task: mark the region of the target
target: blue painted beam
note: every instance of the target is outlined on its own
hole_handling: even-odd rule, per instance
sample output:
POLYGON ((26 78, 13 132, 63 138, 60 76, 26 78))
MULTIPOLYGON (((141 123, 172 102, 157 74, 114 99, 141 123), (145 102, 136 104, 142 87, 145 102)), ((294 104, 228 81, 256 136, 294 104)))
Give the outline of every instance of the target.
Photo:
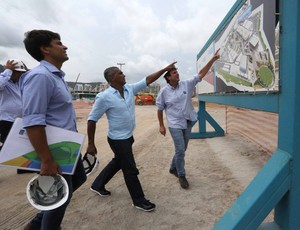
POLYGON ((257 229, 265 218, 288 191, 290 187, 291 179, 290 169, 291 160, 291 156, 289 153, 279 150, 277 150, 268 161, 242 194, 238 198, 231 207, 215 225, 213 230, 242 230, 250 230, 257 229))
POLYGON ((300 135, 300 56, 300 0, 279 0, 280 18, 280 48, 279 59, 280 63, 279 74, 281 82, 281 91, 279 101, 279 114, 278 137, 278 148, 290 153, 293 158, 291 189, 275 208, 275 222, 283 229, 293 230, 296 229, 300 229, 300 174, 300 143, 299 139, 300 135))
POLYGON ((191 139, 209 138, 213 137, 224 136, 225 134, 224 130, 222 128, 213 118, 206 110, 206 107, 205 102, 201 102, 199 101, 198 120, 198 127, 199 131, 197 132, 192 132, 191 135, 191 139), (206 122, 207 122, 213 127, 215 131, 213 131, 207 132, 206 127, 206 122))
POLYGON ((255 93, 257 94, 252 93, 248 93, 240 94, 242 93, 237 93, 235 94, 214 94, 198 95, 198 99, 199 101, 216 103, 219 104, 223 104, 228 105, 245 108, 270 112, 278 113, 279 109, 278 108, 279 93, 255 93))
POLYGON ((210 138, 223 136, 225 135, 224 132, 208 131, 206 132, 192 132, 191 135, 191 139, 199 139, 210 138))

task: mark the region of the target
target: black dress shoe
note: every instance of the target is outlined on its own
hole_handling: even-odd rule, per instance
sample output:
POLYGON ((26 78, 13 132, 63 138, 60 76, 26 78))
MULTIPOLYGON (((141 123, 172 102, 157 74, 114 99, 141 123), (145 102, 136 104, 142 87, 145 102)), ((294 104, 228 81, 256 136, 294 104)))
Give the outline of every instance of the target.
POLYGON ((142 203, 138 204, 134 204, 132 205, 138 209, 148 212, 153 211, 155 209, 156 205, 150 202, 149 200, 146 200, 142 203))
POLYGON ((110 196, 111 194, 112 193, 104 188, 102 189, 97 189, 92 187, 89 189, 93 192, 97 193, 99 195, 104 197, 105 196, 110 196))

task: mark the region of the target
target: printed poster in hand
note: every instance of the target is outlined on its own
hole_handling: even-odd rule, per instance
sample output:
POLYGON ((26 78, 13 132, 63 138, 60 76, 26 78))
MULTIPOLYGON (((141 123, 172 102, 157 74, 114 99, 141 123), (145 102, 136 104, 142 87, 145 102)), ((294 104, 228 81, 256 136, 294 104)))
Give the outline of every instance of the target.
MULTIPOLYGON (((30 142, 26 132, 22 125, 22 118, 17 118, 14 123, 8 136, 4 144, 0 153, 0 166, 4 166, 13 167, 21 169, 31 170, 36 171, 40 171, 41 162, 36 152, 30 142)), ((53 157, 55 161, 59 164, 63 174, 73 174, 79 157, 84 140, 85 136, 84 134, 79 133, 48 125, 45 127, 47 138, 48 144, 51 151, 53 157)))

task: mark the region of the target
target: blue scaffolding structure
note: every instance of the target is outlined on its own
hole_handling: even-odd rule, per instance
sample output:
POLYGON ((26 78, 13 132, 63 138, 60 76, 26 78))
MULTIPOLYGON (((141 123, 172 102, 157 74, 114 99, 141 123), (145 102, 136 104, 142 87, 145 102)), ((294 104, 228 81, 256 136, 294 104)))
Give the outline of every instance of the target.
MULTIPOLYGON (((279 11, 280 29, 279 76, 280 78, 280 88, 278 93, 262 93, 210 95, 198 95, 199 107, 198 115, 199 121, 199 132, 191 134, 193 138, 201 138, 225 135, 222 129, 205 110, 205 103, 210 102, 247 108, 278 113, 278 145, 277 149, 252 181, 248 186, 221 218, 214 227, 215 230, 277 229, 288 230, 300 229, 300 141, 296 139, 300 138, 300 90, 298 89, 300 86, 300 0, 294 0, 284 1, 282 0, 274 0, 279 11), (274 208, 274 222, 261 224, 267 216, 274 208), (215 128, 215 132, 206 132, 205 120, 207 121, 215 128)), ((239 0, 235 4, 212 36, 210 40, 213 40, 217 33, 236 11, 246 0, 239 0)))

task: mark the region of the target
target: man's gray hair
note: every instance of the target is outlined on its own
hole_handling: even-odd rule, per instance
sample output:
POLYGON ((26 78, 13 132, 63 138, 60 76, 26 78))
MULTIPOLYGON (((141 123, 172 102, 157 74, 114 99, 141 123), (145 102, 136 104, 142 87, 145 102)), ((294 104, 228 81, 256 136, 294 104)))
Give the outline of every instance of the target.
POLYGON ((119 67, 112 66, 114 67, 110 67, 106 69, 105 68, 104 75, 104 76, 107 82, 110 83, 112 79, 112 78, 115 74, 118 68, 119 67))

